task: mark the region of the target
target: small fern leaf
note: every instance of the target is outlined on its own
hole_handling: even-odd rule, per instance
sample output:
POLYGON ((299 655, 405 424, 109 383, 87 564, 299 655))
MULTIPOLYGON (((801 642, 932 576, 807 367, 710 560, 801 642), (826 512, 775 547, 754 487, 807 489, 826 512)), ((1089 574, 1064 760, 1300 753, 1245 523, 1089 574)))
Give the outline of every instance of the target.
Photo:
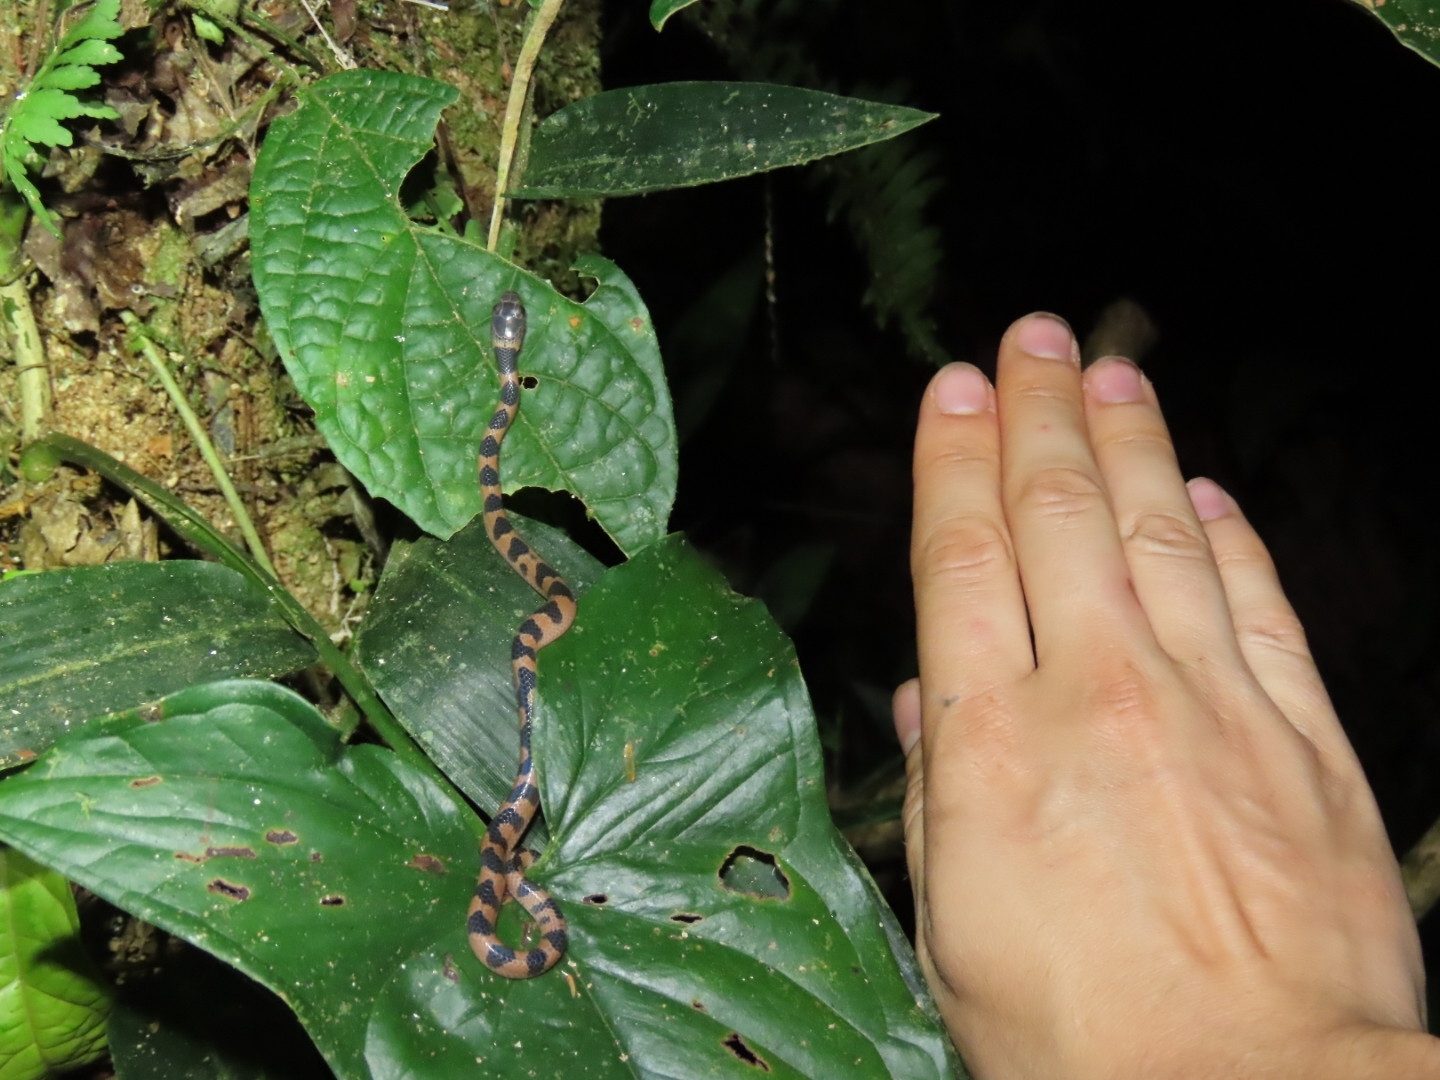
POLYGON ((116 62, 123 56, 109 41, 122 35, 123 29, 118 21, 121 0, 96 0, 84 17, 54 45, 25 91, 17 96, 0 129, 0 154, 6 179, 25 200, 33 212, 52 233, 60 234, 52 214, 44 207, 39 192, 29 177, 29 170, 40 161, 39 147, 65 147, 73 144, 73 134, 60 122, 84 116, 101 119, 117 119, 118 113, 103 104, 82 101, 70 91, 92 88, 101 80, 94 66, 116 62))

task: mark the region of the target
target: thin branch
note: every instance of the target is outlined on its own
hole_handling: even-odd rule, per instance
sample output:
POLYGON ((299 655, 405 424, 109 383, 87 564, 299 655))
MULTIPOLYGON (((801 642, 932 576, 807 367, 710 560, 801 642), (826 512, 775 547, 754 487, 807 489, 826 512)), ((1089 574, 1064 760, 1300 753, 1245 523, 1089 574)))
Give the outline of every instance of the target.
POLYGON ((532 14, 516 64, 503 123, 495 190, 495 200, 486 248, 493 253, 497 247, 506 206, 504 194, 510 183, 510 176, 519 144, 519 133, 536 62, 545 38, 559 13, 564 0, 544 0, 532 14))
POLYGON ((209 468, 244 538, 254 560, 273 578, 278 576, 250 517, 213 445, 160 352, 137 317, 127 309, 120 312, 126 327, 130 330, 180 415, 186 429, 209 468))

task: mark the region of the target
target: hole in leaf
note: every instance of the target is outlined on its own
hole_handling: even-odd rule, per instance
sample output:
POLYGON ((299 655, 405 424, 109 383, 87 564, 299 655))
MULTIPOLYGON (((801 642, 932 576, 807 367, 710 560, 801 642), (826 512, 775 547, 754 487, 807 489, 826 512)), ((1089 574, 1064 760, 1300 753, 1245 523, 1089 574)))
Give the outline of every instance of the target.
POLYGON ((538 378, 532 375, 521 375, 518 380, 522 388, 528 390, 532 390, 539 386, 539 382, 538 378))
POLYGON ((581 902, 588 905, 597 906, 602 906, 608 903, 609 899, 607 894, 601 893, 595 893, 583 897, 581 902))
POLYGON ((327 895, 320 899, 321 906, 330 907, 339 907, 344 906, 346 902, 344 897, 339 895, 327 895))
POLYGON ((723 1046, 733 1054, 739 1060, 745 1064, 760 1069, 765 1072, 771 1071, 767 1062, 752 1051, 738 1033, 732 1031, 722 1042, 723 1046))
POLYGON ((252 891, 247 887, 216 878, 207 884, 207 890, 230 899, 242 902, 249 899, 252 891))
POLYGON ((771 854, 747 845, 739 845, 731 851, 719 869, 720 886, 729 891, 741 893, 760 899, 773 899, 788 900, 790 896, 790 885, 787 877, 779 867, 776 858, 771 854))
POLYGON ((700 914, 691 912, 678 912, 673 914, 669 917, 671 921, 688 925, 694 924, 703 920, 704 916, 700 914))

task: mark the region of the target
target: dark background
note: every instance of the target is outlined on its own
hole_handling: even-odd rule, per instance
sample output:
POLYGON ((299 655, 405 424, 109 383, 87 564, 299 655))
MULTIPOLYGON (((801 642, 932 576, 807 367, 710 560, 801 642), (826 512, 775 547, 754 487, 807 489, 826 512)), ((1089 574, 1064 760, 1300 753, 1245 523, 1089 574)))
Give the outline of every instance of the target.
MULTIPOLYGON (((945 183, 925 211, 945 250, 931 306, 944 352, 992 371, 995 343, 1011 319, 1036 308, 1064 314, 1083 337, 1116 299, 1138 303, 1159 333, 1143 364, 1159 391, 1187 475, 1211 475, 1232 492, 1270 545, 1341 715, 1374 784, 1396 850, 1403 853, 1440 813, 1440 691, 1433 662, 1438 565, 1431 537, 1432 466, 1435 262, 1427 243, 1440 72, 1399 44, 1369 13, 1342 0, 1289 0, 1246 6, 1016 0, 1001 3, 776 2, 703 28, 678 16, 657 36, 631 1, 609 5, 605 75, 608 88, 688 78, 765 78, 764 67, 839 92, 884 97, 942 114, 909 138, 937 156, 929 173, 945 183)), ((910 441, 917 398, 933 369, 861 304, 870 271, 844 222, 826 222, 827 189, 807 169, 748 181, 608 203, 603 243, 651 304, 682 419, 681 495, 674 518, 743 590, 764 596, 794 636, 820 718, 837 806, 891 808, 900 764, 884 707, 890 687, 915 671, 907 560, 910 441), (774 252, 775 306, 758 301, 760 257, 768 213, 774 252)), ((868 850, 877 875, 903 907, 898 846, 868 850)), ((1433 918, 1426 953, 1440 955, 1433 918)))

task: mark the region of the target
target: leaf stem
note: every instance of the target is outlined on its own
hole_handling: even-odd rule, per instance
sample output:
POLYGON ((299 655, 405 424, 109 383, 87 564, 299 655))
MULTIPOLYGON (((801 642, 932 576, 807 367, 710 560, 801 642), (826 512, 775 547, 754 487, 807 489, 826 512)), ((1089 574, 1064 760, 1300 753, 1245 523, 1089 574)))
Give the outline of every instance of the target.
POLYGON ((534 70, 543 43, 563 4, 563 0, 543 0, 528 22, 524 40, 516 63, 503 123, 495 189, 495 197, 486 250, 494 253, 498 244, 507 201, 503 195, 510 185, 510 177, 517 154, 521 121, 525 111, 534 70))
POLYGON ((46 358, 34 316, 25 276, 20 275, 0 286, 0 309, 11 344, 17 370, 20 399, 22 441, 28 443, 38 438, 45 425, 50 410, 49 373, 46 358))
POLYGON ((162 384, 181 417, 183 424, 210 470, 254 559, 270 577, 278 579, 278 575, 248 512, 207 434, 146 328, 130 310, 122 310, 119 314, 162 384))

